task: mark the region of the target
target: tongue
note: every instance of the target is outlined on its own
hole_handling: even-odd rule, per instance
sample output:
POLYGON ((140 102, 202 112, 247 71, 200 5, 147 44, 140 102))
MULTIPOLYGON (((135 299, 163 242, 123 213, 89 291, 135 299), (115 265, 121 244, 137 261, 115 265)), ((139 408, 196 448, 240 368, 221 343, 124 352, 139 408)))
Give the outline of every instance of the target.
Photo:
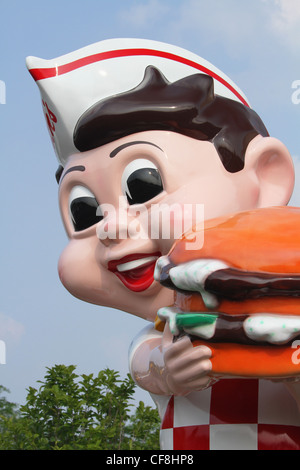
POLYGON ((147 289, 151 285, 154 280, 153 273, 154 275, 155 261, 140 267, 128 271, 120 272, 116 271, 115 273, 123 283, 126 287, 134 291, 139 292, 147 289))
POLYGON ((138 280, 142 277, 151 273, 153 277, 154 268, 153 261, 150 261, 150 262, 140 267, 135 268, 130 270, 119 273, 128 278, 134 281, 134 280, 138 280))

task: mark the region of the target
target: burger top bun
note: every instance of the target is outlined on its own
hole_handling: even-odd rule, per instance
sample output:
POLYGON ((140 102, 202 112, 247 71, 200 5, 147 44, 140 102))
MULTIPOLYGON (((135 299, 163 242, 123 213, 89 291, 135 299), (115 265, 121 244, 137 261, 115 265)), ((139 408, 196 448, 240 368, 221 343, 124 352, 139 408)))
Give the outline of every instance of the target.
POLYGON ((282 272, 300 273, 300 208, 284 206, 285 207, 275 207, 252 210, 213 219, 204 222, 204 237, 199 238, 199 247, 194 240, 193 232, 197 231, 197 227, 183 235, 174 245, 169 254, 169 258, 174 264, 178 264, 199 258, 212 258, 222 260, 230 266, 249 271, 282 272), (187 247, 192 243, 192 248, 187 247))

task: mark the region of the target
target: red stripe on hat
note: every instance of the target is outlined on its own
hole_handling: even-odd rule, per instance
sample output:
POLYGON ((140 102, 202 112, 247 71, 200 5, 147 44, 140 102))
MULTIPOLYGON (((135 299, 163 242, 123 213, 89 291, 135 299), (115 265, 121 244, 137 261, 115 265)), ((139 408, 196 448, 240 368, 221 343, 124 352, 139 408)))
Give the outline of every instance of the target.
POLYGON ((104 60, 115 58, 133 56, 140 56, 142 55, 159 57, 169 59, 192 67, 211 76, 229 89, 245 106, 250 106, 237 90, 224 79, 214 72, 207 68, 193 61, 171 53, 149 49, 122 49, 120 50, 109 51, 88 56, 63 65, 50 68, 31 69, 29 71, 34 79, 36 81, 61 75, 90 64, 104 60))

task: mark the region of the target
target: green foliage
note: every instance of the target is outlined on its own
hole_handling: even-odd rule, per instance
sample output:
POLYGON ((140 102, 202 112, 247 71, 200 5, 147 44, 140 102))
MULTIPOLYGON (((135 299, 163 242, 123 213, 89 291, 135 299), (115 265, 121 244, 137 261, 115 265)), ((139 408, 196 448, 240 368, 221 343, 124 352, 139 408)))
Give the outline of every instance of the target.
POLYGON ((1 395, 5 393, 9 393, 8 389, 1 385, 0 384, 0 416, 3 417, 10 418, 16 416, 18 411, 18 405, 14 403, 8 401, 5 396, 1 396, 1 395))
POLYGON ((29 387, 26 404, 20 407, 20 414, 14 413, 14 406, 4 399, 0 403, 0 427, 1 431, 0 440, 0 449, 51 450, 81 450, 85 449, 104 450, 130 450, 159 449, 159 428, 160 422, 157 411, 141 402, 136 409, 132 410, 132 401, 135 389, 135 384, 129 375, 122 381, 118 373, 109 369, 102 370, 96 377, 92 374, 78 376, 75 372, 76 366, 57 365, 48 369, 39 389, 29 387))

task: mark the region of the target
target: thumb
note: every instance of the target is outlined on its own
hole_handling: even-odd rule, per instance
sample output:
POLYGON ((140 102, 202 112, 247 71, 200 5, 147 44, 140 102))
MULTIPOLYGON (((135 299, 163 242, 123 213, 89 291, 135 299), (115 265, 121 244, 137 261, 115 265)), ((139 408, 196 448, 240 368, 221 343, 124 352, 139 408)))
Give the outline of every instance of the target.
POLYGON ((166 322, 163 333, 162 340, 162 346, 164 350, 166 348, 173 343, 173 340, 174 336, 172 333, 168 322, 166 322))

